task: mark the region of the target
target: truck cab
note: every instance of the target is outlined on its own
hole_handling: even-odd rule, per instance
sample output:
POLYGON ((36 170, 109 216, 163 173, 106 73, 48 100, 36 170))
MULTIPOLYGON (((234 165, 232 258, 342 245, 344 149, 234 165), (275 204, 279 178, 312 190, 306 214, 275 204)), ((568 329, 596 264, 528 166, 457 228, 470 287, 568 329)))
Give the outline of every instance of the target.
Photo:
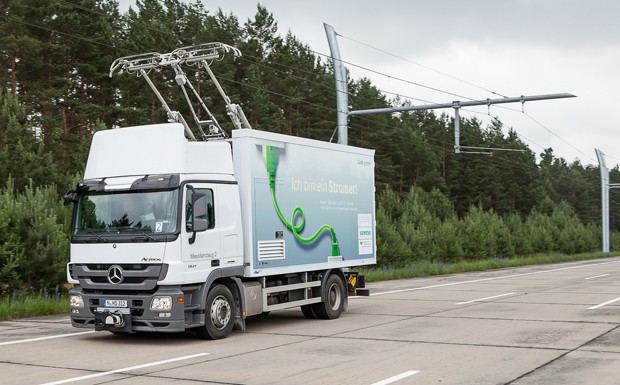
POLYGON ((204 308, 195 303, 200 296, 196 291, 216 270, 218 275, 242 276, 243 267, 243 247, 238 185, 233 175, 230 142, 190 142, 185 139, 181 124, 169 123, 109 130, 98 133, 92 143, 84 179, 79 182, 72 197, 75 202, 71 233, 71 262, 68 266, 68 281, 76 286, 71 291, 72 298, 81 298, 81 302, 71 310, 73 326, 105 329, 113 318, 116 331, 181 331, 195 323, 204 323, 204 308), (125 157, 112 154, 132 154, 125 157))

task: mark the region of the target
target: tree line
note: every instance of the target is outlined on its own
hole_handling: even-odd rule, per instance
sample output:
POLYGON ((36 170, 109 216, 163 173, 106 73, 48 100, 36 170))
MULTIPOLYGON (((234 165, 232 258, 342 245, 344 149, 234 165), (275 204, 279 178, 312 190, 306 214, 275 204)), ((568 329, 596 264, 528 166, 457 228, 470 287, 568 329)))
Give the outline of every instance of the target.
MULTIPOLYGON (((217 41, 238 47, 244 56, 211 64, 231 100, 241 104, 253 128, 328 141, 333 137, 336 122, 336 97, 331 63, 289 32, 281 36, 276 20, 266 7, 258 5, 254 17, 244 21, 221 11, 209 12, 199 0, 188 4, 179 0, 139 0, 127 12, 121 12, 114 0, 5 0, 0 19, 0 85, 0 183, 3 215, 10 216, 0 251, 0 281, 3 285, 40 287, 27 269, 62 265, 68 259, 68 237, 50 224, 36 222, 41 209, 63 230, 69 221, 67 209, 56 208, 57 194, 71 187, 84 169, 91 138, 96 131, 115 127, 167 121, 164 111, 144 80, 130 75, 109 77, 109 65, 118 57, 148 52, 169 52, 179 47, 217 41)), ((538 157, 517 135, 518 127, 507 129, 497 117, 487 127, 475 118, 460 120, 462 146, 512 148, 523 152, 499 152, 490 157, 453 153, 453 118, 426 110, 409 113, 357 116, 349 120, 349 144, 375 149, 380 262, 384 264, 403 264, 429 258, 442 260, 496 256, 505 257, 545 251, 570 252, 596 250, 601 244, 595 234, 600 234, 600 187, 598 167, 564 160, 548 148, 538 157), (477 249, 473 247, 486 230, 497 243, 496 248, 477 249), (583 240, 575 250, 558 238, 572 236, 575 231, 583 240), (542 227, 551 234, 545 247, 535 243, 542 227)), ((388 99, 368 78, 349 79, 349 101, 352 110, 407 105, 408 100, 388 99)), ((216 116, 225 116, 225 106, 207 75, 190 72, 216 116)), ((149 75, 165 96, 173 94, 177 87, 172 74, 154 71, 149 75)), ((611 227, 620 231, 619 195, 611 193, 611 227)), ((185 102, 178 97, 171 107, 185 112, 185 102)), ((620 169, 611 169, 611 180, 620 180, 620 169)), ((219 121, 227 131, 232 128, 222 117, 219 121)), ((50 273, 50 282, 65 279, 50 273)))

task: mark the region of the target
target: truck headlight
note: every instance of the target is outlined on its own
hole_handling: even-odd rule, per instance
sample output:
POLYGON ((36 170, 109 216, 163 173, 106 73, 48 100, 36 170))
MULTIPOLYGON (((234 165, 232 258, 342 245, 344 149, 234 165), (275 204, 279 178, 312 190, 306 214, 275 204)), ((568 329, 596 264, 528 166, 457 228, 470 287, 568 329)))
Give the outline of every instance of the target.
POLYGON ((157 297, 153 297, 150 306, 150 310, 155 311, 163 311, 170 310, 172 307, 172 297, 170 296, 155 296, 157 297))
POLYGON ((81 295, 70 295, 70 307, 73 308, 82 308, 84 307, 84 303, 83 299, 81 295))

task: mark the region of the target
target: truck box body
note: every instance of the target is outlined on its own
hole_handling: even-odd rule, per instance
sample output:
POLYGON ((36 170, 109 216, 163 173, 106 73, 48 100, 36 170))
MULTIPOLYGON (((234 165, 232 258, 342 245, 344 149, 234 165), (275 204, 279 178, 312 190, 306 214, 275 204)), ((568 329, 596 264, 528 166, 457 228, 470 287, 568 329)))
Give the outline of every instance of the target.
POLYGON ((233 163, 240 192, 244 233, 245 265, 245 277, 253 277, 302 271, 367 265, 376 263, 374 220, 374 151, 370 150, 254 130, 234 130, 233 135, 233 163), (275 176, 275 200, 271 191, 264 147, 270 147, 275 176), (336 233, 337 246, 332 247, 332 239, 329 227, 336 233))

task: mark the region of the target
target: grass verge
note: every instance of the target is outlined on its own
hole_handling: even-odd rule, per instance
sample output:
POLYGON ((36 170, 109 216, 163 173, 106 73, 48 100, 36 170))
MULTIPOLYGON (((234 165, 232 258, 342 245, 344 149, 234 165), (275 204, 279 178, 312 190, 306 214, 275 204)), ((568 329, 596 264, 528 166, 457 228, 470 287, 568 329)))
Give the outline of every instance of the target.
POLYGON ((0 298, 0 320, 8 320, 32 316, 38 316, 65 313, 69 314, 69 303, 66 296, 53 297, 40 295, 31 295, 29 296, 19 297, 15 298, 7 297, 0 298))
POLYGON ((428 261, 420 261, 410 265, 402 267, 359 268, 358 271, 366 276, 367 282, 401 279, 450 274, 475 271, 482 271, 521 266, 576 261, 602 258, 615 256, 618 254, 602 253, 589 253, 585 254, 566 255, 564 254, 550 255, 537 255, 524 257, 506 258, 493 258, 488 260, 466 261, 462 261, 451 263, 428 261))

